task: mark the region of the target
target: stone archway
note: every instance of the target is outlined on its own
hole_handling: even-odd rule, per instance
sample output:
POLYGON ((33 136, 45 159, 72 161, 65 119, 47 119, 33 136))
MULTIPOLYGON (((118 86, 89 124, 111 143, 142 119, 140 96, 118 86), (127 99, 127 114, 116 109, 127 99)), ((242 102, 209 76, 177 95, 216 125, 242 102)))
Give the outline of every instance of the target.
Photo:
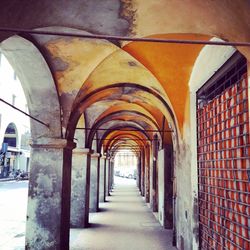
POLYGON ((71 156, 74 143, 66 141, 62 137, 60 106, 57 89, 48 65, 40 52, 33 43, 19 36, 14 36, 7 39, 0 44, 1 50, 12 66, 20 80, 26 97, 30 115, 37 120, 31 119, 31 144, 32 148, 31 152, 29 194, 26 229, 26 249, 39 249, 43 248, 50 249, 58 249, 62 245, 69 245, 67 241, 69 232, 69 206, 70 192, 64 191, 70 188, 70 176, 66 172, 71 166, 71 156), (60 217, 64 217, 63 221, 60 217), (36 121, 40 120, 42 123, 36 121))

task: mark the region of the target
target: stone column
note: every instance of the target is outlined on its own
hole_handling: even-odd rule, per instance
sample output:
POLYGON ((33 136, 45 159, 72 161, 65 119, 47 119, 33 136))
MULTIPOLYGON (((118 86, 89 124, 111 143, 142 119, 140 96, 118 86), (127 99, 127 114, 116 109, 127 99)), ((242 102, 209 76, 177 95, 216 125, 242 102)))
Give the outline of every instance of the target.
POLYGON ((114 159, 111 159, 110 172, 110 191, 112 191, 114 184, 114 159))
POLYGON ((106 163, 106 180, 105 193, 105 197, 106 197, 110 195, 109 191, 111 190, 109 190, 110 184, 110 177, 109 179, 110 175, 110 158, 107 158, 106 163))
POLYGON ((103 155, 100 159, 100 170, 99 187, 99 201, 101 202, 105 202, 105 194, 106 178, 106 157, 104 156, 103 155))
POLYGON ((83 228, 88 226, 89 202, 89 195, 90 169, 90 165, 88 163, 90 156, 89 154, 90 150, 86 148, 85 149, 77 148, 73 150, 72 163, 71 196, 71 213, 70 217, 71 227, 76 228, 83 228))
POLYGON ((110 196, 110 192, 112 192, 112 190, 114 182, 114 160, 111 158, 109 161, 109 169, 108 176, 109 174, 108 185, 109 194, 110 196))
POLYGON ((164 176, 165 180, 164 185, 165 195, 164 193, 165 198, 164 209, 165 214, 164 221, 164 227, 169 229, 173 228, 173 195, 174 197, 173 190, 173 180, 172 176, 173 162, 173 149, 172 145, 165 145, 164 150, 165 150, 165 154, 164 161, 165 159, 164 170, 165 171, 164 176))
POLYGON ((141 159, 140 154, 137 158, 137 174, 136 178, 137 186, 141 192, 141 159))
POLYGON ((62 249, 69 250, 70 210, 71 166, 72 149, 75 147, 75 143, 64 139, 44 138, 40 138, 32 141, 29 188, 26 229, 26 249, 38 249, 57 250, 62 249))
POLYGON ((141 195, 144 196, 145 196, 145 151, 144 149, 141 153, 140 157, 141 167, 141 195))
POLYGON ((157 212, 158 210, 158 177, 157 172, 158 148, 158 138, 156 134, 155 133, 154 138, 150 152, 150 205, 152 209, 153 212, 157 212))
POLYGON ((147 202, 147 204, 150 200, 150 146, 148 145, 146 146, 145 159, 145 202, 147 202))
POLYGON ((100 158, 100 154, 98 153, 92 153, 91 155, 90 182, 90 201, 89 206, 90 212, 97 212, 99 207, 99 174, 100 158))

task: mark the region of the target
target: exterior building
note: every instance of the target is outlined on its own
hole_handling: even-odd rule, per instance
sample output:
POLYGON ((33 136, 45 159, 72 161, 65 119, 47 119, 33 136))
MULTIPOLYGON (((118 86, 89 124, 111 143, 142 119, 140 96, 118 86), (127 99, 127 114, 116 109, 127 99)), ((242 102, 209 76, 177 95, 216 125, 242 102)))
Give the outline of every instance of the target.
POLYGON ((115 174, 119 176, 124 177, 134 178, 137 168, 137 158, 136 154, 129 150, 128 150, 125 149, 119 152, 118 152, 114 158, 114 166, 115 174))
MULTIPOLYGON (((30 130, 29 117, 28 117, 1 101, 0 102, 0 138, 1 150, 0 152, 1 156, 0 167, 0 178, 8 177, 10 173, 18 170, 28 172, 29 170, 30 149, 29 146, 30 130)), ((26 101, 21 84, 15 72, 7 60, 5 56, 0 53, 0 98, 5 101, 18 108, 24 111, 24 112, 28 112, 27 104, 26 101)))

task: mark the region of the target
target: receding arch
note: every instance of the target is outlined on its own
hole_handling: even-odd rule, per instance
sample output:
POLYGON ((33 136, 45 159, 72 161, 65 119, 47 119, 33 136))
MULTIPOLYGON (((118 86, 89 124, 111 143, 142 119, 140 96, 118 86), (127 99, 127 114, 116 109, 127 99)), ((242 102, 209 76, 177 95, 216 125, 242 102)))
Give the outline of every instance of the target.
POLYGON ((161 112, 165 116, 169 123, 172 123, 173 127, 178 136, 179 130, 178 126, 176 122, 174 113, 170 107, 165 99, 153 90, 148 88, 149 87, 139 85, 135 83, 118 83, 101 88, 94 91, 81 100, 80 105, 76 107, 74 111, 72 111, 70 121, 68 125, 67 134, 67 138, 71 138, 79 116, 83 113, 86 108, 96 101, 104 99, 111 95, 112 91, 113 91, 119 95, 115 97, 116 100, 118 96, 122 100, 122 93, 119 94, 121 87, 131 87, 136 89, 135 101, 143 106, 143 98, 145 99, 144 102, 146 102, 148 105, 161 110, 160 114, 161 112), (142 100, 139 99, 142 98, 142 100))
POLYGON ((96 123, 93 126, 90 132, 89 137, 89 142, 92 141, 94 135, 100 126, 104 125, 106 123, 111 120, 115 120, 119 119, 120 120, 124 119, 124 121, 134 119, 139 125, 140 121, 143 122, 148 126, 144 128, 158 131, 156 130, 160 130, 159 126, 149 117, 139 112, 131 111, 123 110, 125 111, 119 111, 109 114, 108 116, 104 117, 96 123))
MULTIPOLYGON (((143 135, 142 139, 143 138, 147 138, 146 139, 150 140, 150 136, 144 131, 139 129, 139 128, 129 125, 131 126, 114 126, 113 129, 116 130, 122 129, 125 130, 133 130, 133 132, 130 131, 130 134, 137 134, 137 133, 143 135)), ((104 145, 103 142, 105 138, 110 138, 109 135, 114 136, 116 136, 114 135, 120 132, 118 131, 112 131, 112 128, 109 129, 111 130, 107 130, 103 135, 101 139, 101 140, 98 145, 99 149, 101 149, 102 145, 103 144, 104 146, 104 152, 106 152, 107 145, 104 142, 104 145)), ((122 131, 125 132, 127 131, 122 131)))
POLYGON ((106 135, 106 137, 101 139, 98 146, 100 147, 98 148, 108 148, 110 144, 114 141, 125 140, 129 140, 138 141, 138 142, 141 146, 145 146, 147 141, 148 142, 151 141, 148 137, 145 136, 145 134, 141 133, 138 131, 129 131, 129 133, 125 131, 124 130, 121 134, 121 131, 110 131, 110 133, 106 135))

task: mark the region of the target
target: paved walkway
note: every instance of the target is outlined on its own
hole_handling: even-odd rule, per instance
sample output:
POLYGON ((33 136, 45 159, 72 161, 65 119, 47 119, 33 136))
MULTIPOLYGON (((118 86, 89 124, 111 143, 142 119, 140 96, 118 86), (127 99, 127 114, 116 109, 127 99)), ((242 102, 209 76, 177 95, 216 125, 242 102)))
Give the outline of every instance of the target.
POLYGON ((101 212, 91 214, 90 219, 91 227, 86 229, 71 229, 71 250, 172 250, 177 249, 171 246, 172 238, 172 231, 163 229, 157 221, 152 213, 143 200, 139 193, 134 181, 126 179, 119 178, 122 182, 117 183, 112 194, 112 196, 108 197, 108 202, 101 203, 101 212))

